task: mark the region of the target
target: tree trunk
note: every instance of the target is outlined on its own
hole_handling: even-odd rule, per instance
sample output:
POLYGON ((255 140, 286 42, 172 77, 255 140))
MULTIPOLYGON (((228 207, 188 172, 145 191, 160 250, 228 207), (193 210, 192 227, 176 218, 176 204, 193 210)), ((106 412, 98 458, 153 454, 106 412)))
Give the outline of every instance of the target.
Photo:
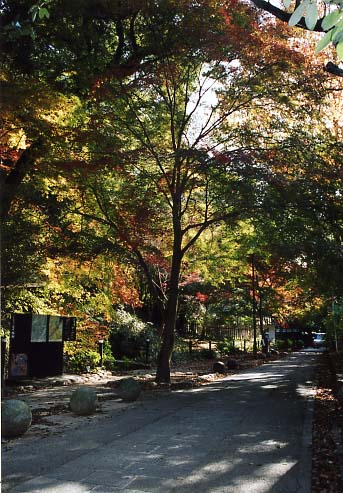
POLYGON ((31 169, 36 159, 41 153, 42 143, 42 139, 39 139, 31 145, 28 149, 24 150, 21 156, 15 164, 15 165, 11 170, 9 174, 1 179, 0 200, 0 213, 1 221, 3 222, 7 220, 11 205, 16 196, 19 187, 25 177, 31 169))
POLYGON ((177 241, 177 244, 174 248, 170 280, 169 284, 167 304, 166 303, 164 326, 162 337, 162 342, 157 361, 157 365, 156 382, 161 383, 170 383, 170 362, 174 344, 174 337, 178 303, 179 281, 182 257, 181 250, 181 241, 177 241))

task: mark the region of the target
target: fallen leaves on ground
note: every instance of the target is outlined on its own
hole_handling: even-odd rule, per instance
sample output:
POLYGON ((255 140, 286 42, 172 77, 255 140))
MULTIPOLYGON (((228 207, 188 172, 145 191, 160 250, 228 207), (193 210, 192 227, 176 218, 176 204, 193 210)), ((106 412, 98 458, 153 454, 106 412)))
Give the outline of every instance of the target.
POLYGON ((343 485, 337 453, 336 446, 333 436, 333 428, 337 422, 341 408, 338 401, 333 392, 335 380, 335 377, 331 369, 330 364, 329 357, 324 354, 317 376, 317 390, 315 398, 314 418, 313 422, 312 469, 312 493, 341 493, 343 490, 343 485))

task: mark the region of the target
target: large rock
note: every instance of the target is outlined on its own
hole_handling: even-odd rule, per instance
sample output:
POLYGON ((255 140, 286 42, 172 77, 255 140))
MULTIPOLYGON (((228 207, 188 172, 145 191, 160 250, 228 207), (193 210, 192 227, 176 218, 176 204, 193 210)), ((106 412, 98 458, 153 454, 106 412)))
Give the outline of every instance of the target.
POLYGON ((239 368, 239 362, 235 359, 228 359, 227 364, 227 368, 230 370, 235 370, 239 368))
POLYGON ((141 391, 141 387, 138 381, 136 380, 132 377, 122 378, 119 384, 119 394, 123 401, 130 402, 137 400, 140 395, 141 391))
POLYGON ((76 389, 72 394, 70 400, 70 408, 75 414, 82 415, 88 415, 93 414, 96 410, 98 402, 97 395, 94 389, 89 387, 83 386, 76 389))
POLYGON ((225 368, 225 364, 221 361, 215 361, 213 365, 213 371, 216 373, 225 373, 226 369, 225 368))
POLYGON ((12 437, 17 437, 23 435, 27 431, 31 424, 32 418, 32 414, 30 409, 28 405, 23 401, 15 399, 9 399, 11 400, 6 400, 2 403, 1 410, 2 414, 1 418, 2 432, 3 437, 11 438, 12 437))

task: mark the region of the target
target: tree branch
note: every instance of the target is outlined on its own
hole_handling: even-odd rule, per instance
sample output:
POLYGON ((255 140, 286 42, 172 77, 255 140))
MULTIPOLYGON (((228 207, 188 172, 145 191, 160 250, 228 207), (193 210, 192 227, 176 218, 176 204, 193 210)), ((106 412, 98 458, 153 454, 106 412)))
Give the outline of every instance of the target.
MULTIPOLYGON (((264 0, 251 0, 254 5, 259 8, 271 14, 282 21, 288 23, 289 20, 293 12, 289 13, 264 0)), ((322 22, 323 18, 319 18, 313 30, 317 32, 324 32, 322 26, 322 22)), ((305 23, 305 19, 306 18, 302 17, 296 26, 306 30, 309 30, 305 23)))

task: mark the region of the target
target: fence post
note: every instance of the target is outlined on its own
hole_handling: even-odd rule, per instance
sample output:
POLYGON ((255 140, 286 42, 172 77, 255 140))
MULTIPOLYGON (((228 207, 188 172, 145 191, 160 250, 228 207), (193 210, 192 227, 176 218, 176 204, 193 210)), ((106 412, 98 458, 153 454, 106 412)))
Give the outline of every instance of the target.
POLYGON ((5 369, 6 351, 7 345, 5 337, 1 337, 1 385, 2 389, 4 389, 5 375, 5 369))
POLYGON ((149 352, 150 346, 150 339, 147 338, 146 341, 146 362, 148 365, 149 361, 149 356, 150 350, 149 352))
POLYGON ((100 356, 100 365, 101 369, 103 367, 103 363, 104 347, 104 341, 105 340, 101 339, 99 340, 98 341, 98 348, 100 356))

